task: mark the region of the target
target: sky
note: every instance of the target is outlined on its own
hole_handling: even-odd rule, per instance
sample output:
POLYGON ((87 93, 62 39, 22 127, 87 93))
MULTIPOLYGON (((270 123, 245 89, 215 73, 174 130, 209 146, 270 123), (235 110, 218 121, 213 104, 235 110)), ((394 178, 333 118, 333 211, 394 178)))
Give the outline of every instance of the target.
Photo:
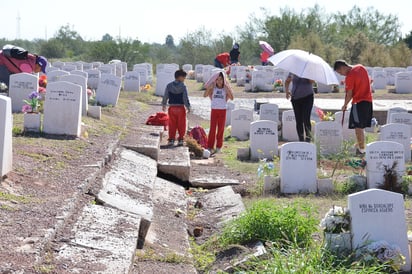
POLYGON ((67 1, 45 0, 38 1, 30 0, 2 0, 0 22, 0 38, 15 39, 51 38, 61 26, 68 24, 86 40, 100 40, 104 34, 108 33, 114 37, 138 39, 143 42, 154 43, 164 43, 167 35, 171 34, 177 42, 187 34, 202 27, 213 32, 217 36, 222 33, 232 35, 236 40, 236 27, 241 26, 248 22, 251 14, 262 16, 261 8, 266 8, 272 14, 279 14, 279 8, 289 7, 299 12, 303 9, 319 4, 327 13, 346 12, 355 5, 364 8, 372 6, 384 14, 392 14, 398 16, 403 34, 408 34, 412 29, 412 0, 339 0, 288 0, 284 1, 272 0, 190 0, 115 0, 111 1, 103 0, 75 0, 67 1))

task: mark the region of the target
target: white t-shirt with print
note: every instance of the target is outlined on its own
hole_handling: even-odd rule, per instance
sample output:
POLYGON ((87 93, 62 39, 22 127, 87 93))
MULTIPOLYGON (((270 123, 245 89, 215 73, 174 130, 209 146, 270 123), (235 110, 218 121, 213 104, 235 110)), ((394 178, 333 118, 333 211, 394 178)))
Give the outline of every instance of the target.
POLYGON ((215 87, 213 91, 211 102, 211 108, 214 109, 226 109, 227 107, 226 95, 226 91, 223 87, 222 89, 215 87))

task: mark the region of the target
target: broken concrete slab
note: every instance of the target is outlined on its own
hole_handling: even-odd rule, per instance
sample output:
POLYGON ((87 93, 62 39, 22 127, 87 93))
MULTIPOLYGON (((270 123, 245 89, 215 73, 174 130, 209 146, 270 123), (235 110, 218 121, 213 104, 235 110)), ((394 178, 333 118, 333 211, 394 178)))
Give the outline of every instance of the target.
POLYGON ((93 270, 93 273, 129 273, 132 267, 132 263, 136 249, 140 221, 139 217, 116 209, 90 204, 84 208, 80 217, 73 228, 74 238, 66 245, 61 248, 55 260, 68 266, 73 273, 86 273, 93 270))
POLYGON ((226 186, 217 189, 206 194, 202 197, 203 205, 203 210, 206 211, 204 215, 212 214, 216 216, 221 220, 218 224, 218 226, 221 226, 228 221, 236 217, 240 214, 245 211, 245 208, 240 194, 236 194, 233 190, 231 186, 226 186), (214 213, 206 213, 211 210, 214 213))
POLYGON ((186 209, 187 205, 185 191, 183 187, 163 179, 157 177, 155 184, 153 199, 154 203, 154 216, 150 228, 146 237, 146 242, 152 246, 159 246, 167 249, 167 251, 184 256, 189 256, 189 243, 187 231, 187 226, 184 220, 186 213, 186 209))
POLYGON ((187 147, 172 147, 174 148, 161 149, 158 162, 158 171, 161 173, 172 176, 183 182, 188 182, 190 178, 190 166, 191 168, 190 160, 190 156, 189 151, 187 147))
POLYGON ((154 274, 152 273, 161 274, 183 273, 186 274, 196 274, 198 273, 194 267, 192 266, 194 265, 179 263, 181 264, 170 264, 162 262, 155 262, 147 261, 142 264, 141 265, 140 261, 136 268, 132 273, 135 274, 139 273, 140 274, 154 274))
POLYGON ((211 176, 206 176, 194 178, 190 180, 190 184, 194 187, 200 187, 206 189, 210 189, 234 185, 238 185, 241 183, 237 180, 233 179, 228 179, 223 176, 219 176, 209 175, 211 176))
POLYGON ((121 145, 126 148, 135 151, 151 158, 157 161, 159 157, 160 145, 162 140, 162 136, 164 131, 163 127, 153 126, 144 126, 139 128, 133 128, 129 129, 129 132, 121 142, 121 145))
POLYGON ((141 217, 140 231, 139 237, 140 247, 143 243, 153 215, 153 203, 152 199, 154 183, 157 175, 157 164, 153 159, 130 150, 122 150, 119 154, 119 158, 114 162, 113 167, 105 176, 102 183, 102 188, 96 197, 99 203, 130 213, 135 214, 141 217))

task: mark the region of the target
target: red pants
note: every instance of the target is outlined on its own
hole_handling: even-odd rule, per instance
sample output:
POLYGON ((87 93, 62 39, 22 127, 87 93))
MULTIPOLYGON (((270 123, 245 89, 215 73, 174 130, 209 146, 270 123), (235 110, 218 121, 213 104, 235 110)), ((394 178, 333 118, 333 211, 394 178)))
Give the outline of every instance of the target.
POLYGON ((178 140, 183 140, 185 135, 186 127, 186 108, 183 106, 170 106, 168 110, 169 120, 169 130, 168 128, 169 136, 169 140, 175 140, 176 138, 176 132, 177 130, 179 135, 178 140))
POLYGON ((208 139, 208 148, 212 150, 215 146, 215 142, 216 144, 216 148, 222 148, 223 144, 223 140, 225 127, 226 119, 226 109, 212 109, 211 114, 210 129, 208 139), (217 135, 216 132, 216 128, 217 130, 217 135))

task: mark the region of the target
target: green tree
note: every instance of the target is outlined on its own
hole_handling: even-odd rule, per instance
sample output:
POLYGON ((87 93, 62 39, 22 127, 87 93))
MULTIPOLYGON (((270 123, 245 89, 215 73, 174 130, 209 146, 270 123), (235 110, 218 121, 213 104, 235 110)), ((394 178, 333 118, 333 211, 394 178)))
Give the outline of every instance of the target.
POLYGON ((66 25, 59 28, 54 37, 57 40, 61 42, 64 46, 65 52, 65 56, 71 58, 75 56, 79 56, 85 52, 85 42, 77 31, 76 31, 68 24, 66 24, 66 25))
POLYGON ((358 32, 355 36, 351 37, 349 37, 345 40, 344 47, 344 54, 343 59, 344 59, 353 64, 357 64, 361 62, 361 56, 364 51, 367 50, 368 45, 369 41, 365 34, 361 32, 358 32))
POLYGON ((412 51, 405 42, 401 41, 395 45, 390 48, 389 47, 390 57, 391 61, 392 59, 392 64, 390 65, 397 66, 406 67, 412 65, 412 51))
POLYGON ((404 39, 404 41, 411 50, 412 48, 412 31, 410 31, 410 32, 404 39))
POLYGON ((179 63, 202 64, 212 64, 215 57, 215 53, 212 47, 213 43, 211 36, 212 36, 211 32, 202 27, 188 34, 182 38, 178 47, 179 59, 179 63))
POLYGON ((113 41, 113 38, 110 34, 106 33, 106 34, 102 36, 102 41, 113 41))
POLYGON ((61 58, 65 57, 65 48, 62 42, 56 38, 52 38, 47 41, 41 45, 40 51, 40 55, 46 56, 48 58, 61 58))
POLYGON ((175 48, 175 45, 173 36, 169 34, 168 36, 167 34, 165 41, 165 45, 170 48, 175 48))

